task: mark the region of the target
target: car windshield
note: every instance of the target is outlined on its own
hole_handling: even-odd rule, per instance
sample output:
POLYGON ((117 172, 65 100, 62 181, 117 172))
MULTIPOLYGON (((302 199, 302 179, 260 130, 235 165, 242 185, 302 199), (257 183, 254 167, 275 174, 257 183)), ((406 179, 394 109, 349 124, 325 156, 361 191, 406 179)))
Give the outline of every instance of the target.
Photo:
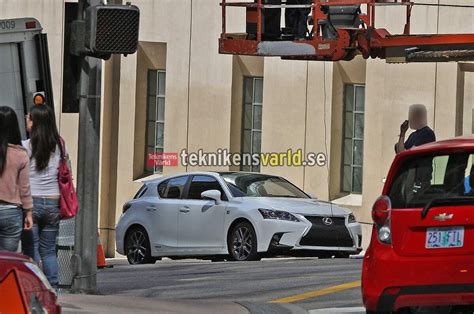
POLYGON ((276 197, 299 198, 310 198, 304 192, 286 180, 280 177, 259 174, 247 173, 221 173, 222 177, 227 184, 231 192, 234 197, 276 197))
POLYGON ((474 169, 473 165, 474 157, 474 153, 471 152, 467 153, 458 153, 432 156, 414 157, 407 160, 398 171, 391 186, 389 193, 393 208, 417 208, 426 206, 428 203, 434 200, 458 197, 465 197, 474 196, 474 169))

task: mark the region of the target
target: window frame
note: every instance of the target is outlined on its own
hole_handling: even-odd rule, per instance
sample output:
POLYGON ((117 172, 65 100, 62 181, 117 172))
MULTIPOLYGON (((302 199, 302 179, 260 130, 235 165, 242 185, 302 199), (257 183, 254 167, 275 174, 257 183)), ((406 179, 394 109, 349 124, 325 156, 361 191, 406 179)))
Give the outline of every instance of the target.
MULTIPOLYGON (((261 125, 259 130, 255 128, 255 119, 254 115, 256 107, 260 108, 261 112, 261 121, 263 125, 263 95, 264 89, 263 85, 264 81, 264 77, 260 76, 243 76, 243 83, 242 112, 241 143, 240 147, 241 153, 248 153, 250 154, 261 153, 261 142, 263 130, 261 125), (261 102, 256 102, 256 89, 257 81, 262 81, 262 91, 261 89, 262 98, 261 102), (246 128, 245 122, 246 120, 246 109, 247 105, 251 107, 251 128, 246 128), (259 132, 260 136, 260 151, 255 153, 254 148, 254 134, 259 132), (252 89, 251 102, 247 101, 246 89, 247 81, 252 80, 252 89), (245 139, 245 133, 250 131, 250 152, 246 152, 244 149, 245 139)), ((240 165, 240 171, 246 171, 259 173, 261 170, 261 166, 248 166, 240 165)))
POLYGON ((365 94, 366 84, 353 84, 349 83, 344 85, 343 102, 342 133, 341 158, 340 187, 340 192, 345 193, 359 195, 363 193, 364 154, 365 136, 365 114, 366 110, 365 105, 365 94), (362 142, 362 156, 361 165, 357 165, 354 161, 355 157, 354 150, 356 142, 362 142), (362 115, 363 119, 363 130, 362 138, 356 136, 356 115, 362 115), (354 171, 356 168, 361 170, 361 182, 360 191, 356 191, 354 188, 354 171), (357 91, 362 88, 364 95, 364 99, 363 110, 357 110, 357 91), (350 112, 348 109, 346 101, 347 97, 347 90, 350 85, 353 89, 353 101, 350 112), (350 113, 352 120, 352 137, 347 137, 346 132, 346 127, 347 117, 350 113), (345 189, 344 183, 345 171, 346 167, 350 167, 350 186, 349 190, 345 189), (351 139, 350 164, 347 164, 345 159, 346 151, 345 142, 351 139))
POLYGON ((166 70, 162 69, 148 69, 147 74, 147 83, 146 106, 145 133, 145 154, 144 172, 148 174, 163 174, 163 166, 153 166, 151 172, 147 164, 148 160, 149 149, 152 149, 154 153, 164 152, 164 143, 166 119, 165 120, 166 104, 166 70), (157 132, 159 124, 163 125, 163 146, 157 146, 157 132), (149 99, 154 96, 155 102, 155 119, 149 118, 150 104, 149 99), (149 145, 148 141, 149 137, 149 124, 153 123, 154 139, 153 145, 149 145), (156 93, 152 93, 151 90, 150 74, 155 73, 156 83, 156 93), (159 120, 159 111, 160 99, 163 100, 163 120, 159 120), (164 87, 160 88, 160 73, 164 75, 164 87), (159 93, 161 88, 163 90, 163 94, 159 93))

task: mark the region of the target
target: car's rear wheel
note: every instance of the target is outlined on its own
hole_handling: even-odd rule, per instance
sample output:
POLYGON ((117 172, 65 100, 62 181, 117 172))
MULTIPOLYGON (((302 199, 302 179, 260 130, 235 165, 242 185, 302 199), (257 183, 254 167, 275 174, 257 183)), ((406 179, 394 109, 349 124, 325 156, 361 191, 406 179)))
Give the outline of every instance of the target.
POLYGON ((144 228, 140 227, 135 227, 127 233, 125 241, 125 250, 128 262, 133 265, 146 264, 152 264, 156 262, 157 258, 152 257, 151 254, 150 244, 148 236, 144 228))
POLYGON ((228 238, 228 248, 229 256, 231 261, 252 261, 260 259, 257 252, 257 239, 255 231, 251 224, 248 222, 240 222, 232 228, 228 238))

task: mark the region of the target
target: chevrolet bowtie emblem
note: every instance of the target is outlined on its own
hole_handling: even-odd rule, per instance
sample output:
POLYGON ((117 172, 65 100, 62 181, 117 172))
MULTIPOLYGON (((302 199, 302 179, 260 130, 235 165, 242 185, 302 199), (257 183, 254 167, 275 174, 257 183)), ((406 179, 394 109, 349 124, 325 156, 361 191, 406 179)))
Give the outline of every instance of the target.
POLYGON ((451 214, 443 213, 433 217, 434 220, 441 221, 443 222, 449 220, 453 219, 454 215, 455 214, 451 214))

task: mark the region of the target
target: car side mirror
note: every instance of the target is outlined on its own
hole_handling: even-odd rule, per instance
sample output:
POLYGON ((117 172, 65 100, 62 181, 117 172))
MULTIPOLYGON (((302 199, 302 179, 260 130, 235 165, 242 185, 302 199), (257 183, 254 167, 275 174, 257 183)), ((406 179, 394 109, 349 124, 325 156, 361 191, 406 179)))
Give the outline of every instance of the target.
POLYGON ((221 202, 221 192, 217 190, 208 190, 201 193, 201 198, 205 200, 214 200, 216 204, 220 204, 221 202))

